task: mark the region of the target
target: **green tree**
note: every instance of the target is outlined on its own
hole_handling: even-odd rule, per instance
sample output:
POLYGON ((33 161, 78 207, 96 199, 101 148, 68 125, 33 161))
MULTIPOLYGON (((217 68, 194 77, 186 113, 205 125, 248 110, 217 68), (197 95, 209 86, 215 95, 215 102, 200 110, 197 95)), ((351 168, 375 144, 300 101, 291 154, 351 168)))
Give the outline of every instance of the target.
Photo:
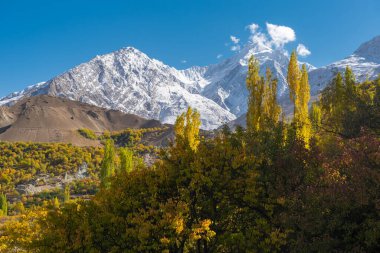
POLYGON ((8 214, 8 204, 6 196, 4 193, 1 193, 0 196, 0 216, 7 216, 8 214))
POLYGON ((68 185, 66 185, 64 189, 64 203, 66 203, 70 201, 70 186, 68 185))
POLYGON ((106 188, 109 187, 109 181, 110 177, 114 174, 115 170, 115 152, 114 141, 111 139, 107 139, 105 142, 104 153, 104 157, 101 164, 100 176, 101 182, 101 186, 106 188))
MULTIPOLYGON (((346 94, 345 94, 347 99, 350 100, 351 100, 354 98, 356 90, 356 82, 354 74, 349 66, 347 66, 345 70, 345 82, 346 94)), ((347 100, 346 102, 348 102, 347 100)))
POLYGON ((127 148, 120 148, 119 152, 120 162, 120 171, 123 173, 130 173, 133 169, 134 164, 133 161, 133 151, 127 148))
POLYGON ((264 91, 263 98, 264 96, 263 103, 263 112, 265 123, 265 128, 269 128, 277 123, 278 123, 281 112, 282 111, 280 106, 277 101, 277 88, 278 80, 272 77, 272 73, 268 67, 266 70, 266 75, 264 91))
POLYGON ((54 197, 51 203, 54 208, 57 209, 60 207, 60 203, 58 198, 56 197, 54 197))
POLYGON ((309 115, 312 126, 314 131, 317 131, 318 129, 321 125, 322 115, 321 108, 319 104, 320 103, 315 102, 313 103, 312 103, 309 115))

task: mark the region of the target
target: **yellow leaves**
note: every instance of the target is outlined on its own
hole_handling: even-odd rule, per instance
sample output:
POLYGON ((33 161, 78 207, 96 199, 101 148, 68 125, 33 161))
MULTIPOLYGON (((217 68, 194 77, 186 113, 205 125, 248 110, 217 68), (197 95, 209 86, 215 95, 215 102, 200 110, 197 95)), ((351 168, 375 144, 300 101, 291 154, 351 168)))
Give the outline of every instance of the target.
POLYGON ((281 111, 281 107, 277 103, 276 97, 277 95, 277 80, 272 78, 271 70, 267 68, 265 78, 259 75, 260 70, 259 63, 256 59, 252 56, 249 61, 247 78, 246 80, 246 84, 249 94, 248 100, 247 123, 247 129, 250 131, 258 131, 270 126, 278 122, 281 111))
POLYGON ((170 243, 170 239, 166 238, 168 237, 164 237, 160 239, 160 242, 165 245, 168 245, 170 243))
POLYGON ((1 223, 0 228, 0 252, 32 252, 28 250, 34 240, 38 239, 41 235, 41 227, 38 221, 45 219, 47 215, 47 210, 40 208, 37 209, 29 210, 22 214, 17 216, 13 216, 6 219, 1 223))
POLYGON ((262 101, 264 89, 264 82, 263 78, 259 74, 259 61, 252 56, 249 60, 248 67, 248 72, 246 81, 246 85, 249 93, 248 101, 247 122, 247 129, 251 131, 258 131, 260 128, 260 122, 262 115, 262 101))
POLYGON ((194 151, 196 151, 200 141, 199 138, 199 131, 201 123, 200 119, 200 115, 197 111, 193 111, 191 107, 189 107, 186 113, 182 113, 176 120, 174 127, 174 131, 176 139, 177 146, 180 145, 187 145, 194 151))
POLYGON ((194 241, 202 239, 204 239, 208 241, 216 235, 216 233, 212 230, 211 230, 210 226, 212 223, 213 222, 209 219, 204 219, 206 220, 201 220, 199 223, 194 226, 190 235, 190 239, 194 241))
POLYGON ((347 178, 346 176, 341 174, 341 173, 338 169, 332 168, 328 166, 325 166, 325 181, 331 184, 336 184, 334 183, 342 184, 346 182, 347 178))
POLYGON ((288 67, 288 71, 287 80, 289 86, 289 90, 290 100, 294 103, 295 103, 297 98, 297 94, 299 89, 300 76, 300 72, 298 64, 297 55, 295 51, 293 51, 291 55, 288 67))
POLYGON ((307 149, 309 147, 309 143, 311 136, 311 125, 308 113, 308 103, 310 99, 310 85, 309 85, 307 69, 304 63, 302 67, 302 71, 300 71, 298 64, 297 56, 295 51, 293 51, 289 62, 287 80, 288 81, 290 98, 294 105, 294 114, 293 121, 296 128, 296 137, 299 139, 304 141, 307 149))
POLYGON ((173 224, 172 225, 175 230, 176 234, 181 234, 183 232, 184 228, 184 221, 182 217, 175 217, 173 221, 173 224))

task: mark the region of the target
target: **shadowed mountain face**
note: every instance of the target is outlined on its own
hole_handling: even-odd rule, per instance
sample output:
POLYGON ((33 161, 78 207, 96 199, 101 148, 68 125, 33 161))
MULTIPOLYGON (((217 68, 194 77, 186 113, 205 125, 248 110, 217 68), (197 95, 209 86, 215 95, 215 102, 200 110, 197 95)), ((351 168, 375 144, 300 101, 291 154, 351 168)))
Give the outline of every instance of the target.
POLYGON ((60 142, 71 143, 75 145, 97 145, 99 141, 85 139, 78 134, 77 130, 83 128, 87 128, 97 132, 101 132, 106 130, 115 131, 130 128, 144 128, 161 127, 162 125, 158 120, 147 120, 138 116, 114 110, 109 110, 86 104, 61 98, 44 95, 32 97, 26 98, 19 101, 11 107, 0 107, 0 141, 19 141, 42 142, 60 142))

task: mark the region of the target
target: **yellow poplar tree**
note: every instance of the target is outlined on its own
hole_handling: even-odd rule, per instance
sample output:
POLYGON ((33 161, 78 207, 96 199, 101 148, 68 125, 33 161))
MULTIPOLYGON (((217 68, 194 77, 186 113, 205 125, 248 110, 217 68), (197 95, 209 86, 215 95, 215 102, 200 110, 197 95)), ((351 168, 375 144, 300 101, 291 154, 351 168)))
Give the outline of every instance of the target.
POLYGON ((299 98, 298 100, 299 104, 298 117, 298 121, 300 125, 298 129, 299 133, 298 132, 298 136, 304 140, 307 148, 309 145, 309 141, 311 137, 311 125, 308 110, 308 105, 310 98, 310 87, 308 79, 308 74, 305 63, 302 67, 301 76, 299 90, 299 98))
POLYGON ((293 103, 295 105, 294 108, 294 115, 296 114, 296 110, 298 109, 296 105, 297 103, 300 79, 300 75, 301 76, 298 64, 297 56, 295 51, 293 51, 291 55, 288 67, 287 81, 289 86, 289 91, 290 99, 293 103))
POLYGON ((266 76, 264 92, 263 109, 264 117, 267 122, 267 126, 270 126, 279 121, 279 119, 281 112, 281 107, 278 105, 277 100, 277 83, 278 83, 277 79, 272 78, 272 74, 269 68, 267 68, 266 71, 266 76))
POLYGON ((183 113, 178 117, 174 126, 174 129, 177 145, 188 145, 192 150, 196 151, 199 143, 199 131, 201 123, 200 119, 200 115, 197 111, 193 111, 191 107, 189 107, 186 113, 183 113))
POLYGON ((297 56, 294 50, 291 55, 289 64, 288 69, 288 74, 287 79, 289 87, 290 100, 294 103, 294 113, 293 122, 295 126, 296 130, 296 137, 303 140, 305 143, 306 147, 309 147, 309 142, 311 135, 311 125, 309 117, 308 109, 308 105, 310 98, 310 85, 309 85, 307 69, 305 63, 302 67, 302 71, 300 71, 298 64, 297 56))
POLYGON ((262 102, 264 90, 264 80, 259 74, 260 69, 258 60, 251 56, 248 63, 248 72, 246 80, 246 86, 248 90, 249 94, 248 99, 247 122, 247 131, 256 131, 260 130, 260 122, 262 115, 262 102))

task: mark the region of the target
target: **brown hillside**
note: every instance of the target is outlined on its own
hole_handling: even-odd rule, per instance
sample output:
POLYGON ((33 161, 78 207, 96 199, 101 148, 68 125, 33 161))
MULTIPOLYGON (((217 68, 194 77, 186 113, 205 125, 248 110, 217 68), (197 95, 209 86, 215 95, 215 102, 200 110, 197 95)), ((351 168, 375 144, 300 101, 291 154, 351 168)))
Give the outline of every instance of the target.
POLYGON ((44 95, 27 98, 22 100, 10 107, 0 107, 0 141, 17 141, 40 142, 60 142, 71 143, 75 145, 98 145, 99 141, 89 140, 84 138, 78 134, 77 130, 83 128, 87 128, 97 132, 101 132, 105 130, 114 131, 130 128, 142 128, 159 127, 163 125, 157 120, 149 120, 130 114, 126 114, 119 111, 105 109, 71 100, 44 95))

